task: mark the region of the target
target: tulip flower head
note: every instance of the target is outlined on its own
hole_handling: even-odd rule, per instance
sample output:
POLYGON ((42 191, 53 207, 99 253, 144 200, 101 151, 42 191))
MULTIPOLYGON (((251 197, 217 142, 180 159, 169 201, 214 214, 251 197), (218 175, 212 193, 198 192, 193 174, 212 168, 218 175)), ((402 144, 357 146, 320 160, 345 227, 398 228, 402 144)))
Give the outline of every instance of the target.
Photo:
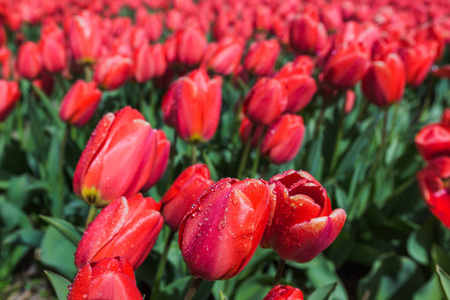
POLYGON ((229 178, 224 178, 211 186, 203 193, 183 220, 179 229, 179 244, 183 258, 192 276, 197 277, 210 281, 228 279, 238 274, 248 263, 256 249, 264 231, 269 214, 269 190, 267 184, 261 180, 249 179, 241 181, 229 178))
POLYGON ((165 123, 174 127, 180 137, 184 140, 193 143, 198 143, 207 141, 212 138, 218 126, 222 102, 222 94, 221 90, 222 78, 217 76, 212 79, 210 79, 204 69, 199 69, 191 72, 186 76, 181 77, 171 85, 163 101, 162 108, 165 123))
POLYGON ((203 164, 195 164, 184 170, 177 178, 161 199, 161 211, 164 218, 164 222, 174 231, 178 231, 181 223, 185 215, 188 213, 192 206, 209 186, 211 186, 214 182, 210 177, 210 173, 207 166, 203 164))
POLYGON ((90 120, 99 104, 101 99, 102 94, 95 82, 88 83, 82 80, 78 80, 70 89, 63 99, 61 104, 60 113, 60 117, 62 120, 79 127, 83 126, 90 120))
POLYGON ((113 200, 121 196, 130 197, 136 193, 143 187, 149 176, 155 159, 156 151, 156 136, 150 125, 137 110, 126 107, 114 114, 109 112, 101 119, 86 146, 77 165, 74 176, 73 187, 76 194, 83 200, 89 204, 93 204, 99 207, 104 207, 113 200))
POLYGON ((304 299, 303 294, 301 290, 293 287, 292 286, 282 285, 277 285, 269 291, 269 293, 265 296, 263 300, 302 300, 304 299))
POLYGON ((264 248, 271 248, 275 250, 282 259, 294 261, 300 263, 308 262, 329 246, 336 238, 340 232, 346 219, 346 212, 342 209, 336 209, 332 211, 330 199, 328 198, 326 190, 308 173, 304 171, 298 171, 290 170, 270 178, 270 188, 276 199, 276 204, 272 209, 270 218, 260 245, 264 248))
POLYGON ((415 143, 420 153, 424 159, 428 161, 441 156, 450 156, 450 109, 446 109, 442 117, 442 122, 435 124, 430 124, 421 129, 417 135, 415 139, 415 143))
POLYGON ((127 199, 123 197, 118 198, 101 211, 99 215, 90 223, 78 245, 75 255, 75 265, 80 268, 87 263, 93 260, 99 260, 108 257, 121 256, 126 258, 135 270, 146 258, 153 246, 163 225, 163 219, 159 211, 159 205, 150 197, 144 197, 139 193, 127 199))
POLYGON ((12 82, 4 80, 0 80, 0 122, 6 119, 7 116, 11 113, 15 106, 21 94, 19 89, 18 82, 12 82))
POLYGON ((97 261, 93 261, 85 265, 80 269, 75 278, 73 283, 69 288, 68 300, 95 299, 113 299, 130 300, 143 299, 137 287, 133 269, 129 262, 124 257, 114 257, 112 258, 107 258, 97 261))

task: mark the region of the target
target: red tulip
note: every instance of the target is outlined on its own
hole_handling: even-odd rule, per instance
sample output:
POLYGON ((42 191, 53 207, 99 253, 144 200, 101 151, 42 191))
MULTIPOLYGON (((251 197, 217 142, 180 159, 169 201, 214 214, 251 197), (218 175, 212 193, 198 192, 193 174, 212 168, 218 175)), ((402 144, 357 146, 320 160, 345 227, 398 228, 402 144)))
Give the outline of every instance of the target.
POLYGON ((124 258, 118 256, 113 258, 105 258, 99 261, 94 261, 87 264, 81 268, 75 278, 73 283, 69 288, 68 300, 79 300, 88 299, 92 300, 109 299, 133 300, 142 299, 142 296, 137 288, 134 273, 130 263, 124 258))
POLYGON ((0 122, 6 119, 7 116, 11 113, 20 97, 20 92, 19 87, 17 82, 8 81, 4 80, 0 80, 0 122))
POLYGON ((267 184, 261 180, 249 179, 241 181, 229 178, 224 178, 213 185, 201 195, 198 201, 184 218, 179 229, 179 243, 183 258, 192 276, 201 278, 209 281, 228 279, 238 274, 248 263, 256 249, 266 226, 269 212, 269 190, 267 184))
POLYGON ((272 209, 271 216, 261 241, 262 248, 271 248, 275 250, 282 259, 295 261, 299 263, 307 262, 311 260, 331 244, 338 235, 342 228, 346 219, 346 215, 345 210, 339 209, 332 211, 330 200, 325 189, 308 173, 304 171, 298 171, 290 170, 270 178, 270 188, 276 198, 276 205, 272 209))
POLYGON ((278 75, 275 77, 285 88, 287 96, 287 104, 285 112, 292 113, 296 113, 301 110, 309 104, 312 98, 317 90, 317 85, 314 79, 308 75, 304 74, 299 74, 297 75, 285 75, 287 76, 278 75))
POLYGON ((39 48, 35 43, 28 41, 21 45, 19 48, 17 56, 17 69, 20 75, 28 79, 33 79, 37 77, 40 73, 42 69, 42 60, 39 48))
POLYGON ((203 142, 207 141, 212 138, 218 126, 222 101, 221 89, 222 81, 221 77, 217 76, 210 80, 206 72, 202 68, 191 72, 187 75, 180 78, 172 84, 163 101, 162 105, 164 120, 169 126, 173 126, 181 138, 192 143, 203 142))
POLYGON ((199 65, 202 59, 207 46, 207 42, 205 34, 199 29, 196 27, 192 26, 184 29, 178 30, 175 34, 170 40, 168 39, 166 43, 166 53, 167 61, 189 66, 195 65, 199 65))
POLYGON ((98 60, 101 54, 102 40, 100 29, 101 28, 99 19, 92 15, 88 11, 84 11, 72 19, 69 31, 69 41, 72 55, 77 62, 86 63, 92 63, 98 60))
POLYGON ((418 87, 424 80, 430 70, 432 64, 436 57, 437 53, 437 48, 435 43, 428 43, 424 44, 420 44, 402 49, 401 48, 400 54, 403 60, 405 65, 406 77, 406 83, 414 87, 418 87))
POLYGON ((178 231, 179 228, 184 216, 188 213, 192 206, 209 186, 211 186, 214 182, 210 177, 209 168, 203 164, 195 164, 184 170, 177 178, 161 199, 161 211, 164 218, 164 222, 174 231, 178 231))
POLYGON ((428 207, 435 216, 450 230, 450 189, 449 185, 450 175, 450 157, 446 157, 440 160, 440 166, 441 170, 437 170, 432 166, 428 166, 417 173, 417 179, 421 193, 428 207), (448 171, 442 174, 445 169, 448 171))
POLYGON ((326 27, 328 31, 335 31, 339 30, 342 26, 343 24, 343 20, 341 11, 338 5, 333 3, 334 4, 328 4, 322 7, 321 12, 321 20, 326 27))
POLYGON ((105 206, 115 199, 122 196, 129 198, 140 190, 144 185, 151 172, 156 152, 156 136, 150 125, 137 110, 126 107, 114 114, 109 112, 102 118, 94 131, 83 152, 75 170, 73 186, 75 193, 86 202, 101 207, 105 206))
POLYGON ((285 89, 279 81, 275 79, 265 77, 260 79, 259 79, 250 91, 244 101, 243 107, 243 111, 250 120, 256 124, 260 124, 267 125, 271 123, 281 115, 281 113, 285 111, 288 102, 285 89))
POLYGON ((296 50, 303 53, 315 54, 319 51, 324 47, 327 40, 327 34, 325 26, 319 22, 319 19, 317 9, 312 7, 313 6, 308 6, 303 14, 298 17, 291 22, 290 29, 290 45, 296 50))
POLYGON ((440 78, 450 78, 450 64, 445 65, 440 67, 433 67, 432 72, 433 75, 440 78))
POLYGON ((149 14, 145 8, 137 10, 136 17, 136 24, 141 27, 144 28, 150 41, 157 41, 161 36, 163 32, 164 28, 163 21, 164 19, 162 13, 155 13, 149 14))
POLYGON ((42 56, 43 65, 47 71, 52 72, 61 72, 66 66, 66 53, 64 37, 64 33, 56 24, 48 23, 48 25, 44 25, 42 29, 41 40, 39 45, 42 56))
POLYGON ((290 114, 285 114, 271 124, 266 135, 263 140, 261 146, 261 153, 269 158, 270 161, 276 164, 282 164, 291 161, 297 154, 302 144, 305 127, 301 116, 290 114))
POLYGON ((405 84, 405 70, 403 62, 397 53, 391 53, 385 57, 385 59, 372 62, 362 82, 362 89, 368 100, 378 106, 383 106, 400 101, 403 95, 405 84))
POLYGON ((133 61, 129 58, 120 54, 114 54, 101 58, 95 68, 94 77, 95 80, 99 85, 107 90, 111 90, 115 89, 123 84, 132 76, 133 66, 133 61))
POLYGON ((241 59, 244 48, 244 44, 240 41, 234 38, 225 38, 216 44, 210 44, 206 53, 205 57, 205 61, 206 67, 211 69, 216 73, 224 75, 235 74, 240 64, 241 59))
POLYGON ((303 294, 301 290, 290 286, 281 285, 277 285, 269 291, 269 293, 265 296, 263 300, 302 300, 304 299, 303 294))
POLYGON ((144 185, 143 190, 147 190, 156 184, 163 175, 167 168, 170 152, 170 142, 163 131, 154 129, 156 136, 157 150, 155 159, 150 176, 147 180, 146 184, 144 185))
POLYGON ((369 58, 368 54, 360 44, 354 43, 349 46, 338 50, 328 61, 325 66, 323 77, 323 80, 336 89, 345 89, 353 87, 357 82, 363 78, 369 65, 369 58))
POLYGON ((280 52, 280 45, 276 39, 256 41, 251 44, 248 52, 246 57, 244 61, 244 66, 246 70, 258 76, 264 76, 271 75, 273 71, 277 58, 280 52))
POLYGON ((116 199, 100 212, 100 214, 90 223, 78 245, 75 255, 75 265, 80 268, 87 263, 94 260, 99 260, 108 257, 121 256, 127 259, 130 263, 133 269, 137 269, 146 258, 153 246, 163 225, 163 219, 159 211, 159 205, 152 198, 148 197, 144 198, 141 194, 137 194, 129 198, 121 197, 116 199))
POLYGON ((440 123, 427 125, 419 131, 415 138, 415 143, 420 153, 424 159, 429 160, 441 156, 450 156, 450 123, 448 117, 450 113, 450 109, 446 109, 443 115, 442 121, 440 123))
POLYGON ((86 124, 90 120, 99 104, 101 99, 102 94, 95 82, 88 83, 82 80, 78 80, 70 89, 62 100, 61 106, 59 114, 61 119, 73 125, 80 127, 86 124))
POLYGON ((165 72, 167 67, 167 63, 165 59, 164 50, 162 44, 157 44, 153 46, 143 45, 136 49, 134 53, 134 66, 133 71, 134 77, 138 83, 142 83, 147 81, 153 78, 162 76, 165 72))

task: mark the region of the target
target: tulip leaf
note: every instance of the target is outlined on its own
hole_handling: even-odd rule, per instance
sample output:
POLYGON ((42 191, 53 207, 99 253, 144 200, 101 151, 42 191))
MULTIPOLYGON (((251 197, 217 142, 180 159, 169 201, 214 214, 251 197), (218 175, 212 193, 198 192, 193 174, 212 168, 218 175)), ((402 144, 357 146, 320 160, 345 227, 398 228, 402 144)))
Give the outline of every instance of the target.
POLYGON ((73 225, 64 220, 53 217, 44 216, 40 215, 41 220, 42 219, 55 228, 69 240, 73 245, 77 246, 79 242, 81 239, 81 235, 76 229, 73 225))
POLYGON ((440 284, 438 277, 439 276, 435 273, 428 282, 425 283, 414 295, 413 300, 434 299, 441 299, 443 298, 440 284))
POLYGON ((42 232, 38 230, 30 228, 24 228, 15 231, 11 234, 7 236, 3 239, 3 243, 5 244, 9 244, 16 243, 18 242, 31 247, 37 248, 39 245, 41 241, 42 237, 42 232))
POLYGON ((67 296, 69 292, 69 287, 71 284, 71 282, 62 276, 60 275, 47 270, 44 271, 44 272, 48 278, 54 289, 58 300, 63 300, 67 299, 67 296))
POLYGON ((74 262, 74 254, 76 250, 76 246, 70 241, 59 231, 52 226, 49 226, 46 231, 42 240, 41 245, 41 262, 46 265, 55 268, 60 273, 69 278, 73 278, 77 272, 74 262))
POLYGON ((359 281, 358 288, 358 298, 361 299, 363 298, 368 300, 373 299, 411 299, 414 293, 423 283, 423 278, 418 266, 414 261, 407 257, 404 257, 393 254, 386 254, 375 261, 371 270, 366 276, 359 281))
POLYGON ((436 271, 438 275, 441 286, 447 299, 450 299, 450 276, 441 268, 437 265, 436 266, 436 271))
POLYGON ((274 277, 270 275, 254 275, 245 280, 245 282, 238 287, 234 299, 263 299, 268 292, 270 291, 273 286, 273 281, 274 277))
POLYGON ((160 290, 160 299, 182 299, 185 295, 187 291, 192 278, 191 276, 186 276, 174 281, 160 290))
POLYGON ((440 246, 435 244, 434 244, 431 249, 431 253, 434 265, 439 265, 441 269, 443 269, 446 273, 450 273, 450 257, 449 253, 440 246))
POLYGON ((411 233, 408 238, 407 245, 408 254, 418 262, 422 264, 427 265, 429 261, 429 257, 432 240, 435 221, 433 217, 429 217, 419 230, 411 233))
POLYGON ((330 299, 330 297, 333 292, 336 288, 338 284, 337 282, 330 284, 322 287, 314 291, 308 298, 308 300, 323 300, 330 299))

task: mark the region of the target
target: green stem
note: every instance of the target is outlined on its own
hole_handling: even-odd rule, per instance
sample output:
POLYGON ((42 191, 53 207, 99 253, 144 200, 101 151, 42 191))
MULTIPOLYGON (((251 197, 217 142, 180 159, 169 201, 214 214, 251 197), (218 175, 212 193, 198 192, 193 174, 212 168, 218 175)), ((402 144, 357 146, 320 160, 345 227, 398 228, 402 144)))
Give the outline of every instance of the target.
POLYGON ((276 275, 274 279, 274 284, 272 285, 278 285, 281 281, 281 280, 285 266, 285 262, 286 263, 284 259, 280 258, 278 262, 276 275))
POLYGON ((244 169, 247 163, 248 157, 250 152, 252 140, 253 128, 252 129, 252 130, 245 145, 241 159, 238 171, 237 173, 237 177, 238 179, 242 179, 242 174, 243 176, 244 169))
POLYGON ((194 278, 188 290, 184 299, 185 300, 191 300, 195 294, 202 280, 201 278, 194 278))
POLYGON ((151 300, 155 300, 157 299, 160 288, 160 284, 167 260, 167 258, 171 243, 174 237, 175 233, 175 232, 171 230, 166 242, 164 249, 164 251, 159 262, 159 263, 155 279, 152 290, 151 299, 151 300))
POLYGON ((192 144, 191 147, 192 152, 191 155, 192 155, 191 158, 191 165, 197 164, 196 163, 197 150, 197 146, 196 144, 192 144))
POLYGON ((86 222, 85 229, 86 230, 90 223, 93 221, 97 211, 97 207, 96 207, 93 205, 91 205, 86 222))
POLYGON ((368 179, 369 178, 371 178, 377 170, 380 163, 381 162, 384 155, 385 149, 387 131, 388 115, 388 107, 385 107, 383 112, 384 114, 382 130, 381 143, 380 148, 377 154, 375 161, 370 170, 368 179))
POLYGON ((85 78, 86 82, 91 82, 92 80, 92 72, 91 65, 87 64, 85 64, 84 69, 85 74, 85 78))
POLYGON ((327 107, 328 102, 327 102, 325 98, 323 98, 323 101, 319 117, 314 130, 313 138, 316 138, 318 134, 323 121, 325 111, 327 107))
POLYGON ((256 178, 256 174, 258 170, 259 163, 261 152, 260 147, 261 149, 261 145, 266 134, 266 132, 268 128, 267 126, 264 126, 263 131, 260 138, 256 149, 255 158, 253 161, 252 170, 251 175, 252 173, 252 178, 256 178))
MULTIPOLYGON (((341 112, 339 116, 339 122, 337 134, 333 153, 330 168, 330 174, 334 174, 335 169, 336 169, 339 156, 339 148, 343 135, 344 119, 346 115, 345 112, 345 99, 343 99, 342 104, 342 108, 341 112)), ((339 101, 341 94, 342 93, 338 93, 337 98, 339 101)))
POLYGON ((178 135, 175 130, 173 138, 173 142, 171 146, 170 155, 170 159, 168 177, 168 185, 167 187, 168 189, 171 185, 173 181, 174 175, 174 160, 176 153, 176 146, 178 138, 178 135))

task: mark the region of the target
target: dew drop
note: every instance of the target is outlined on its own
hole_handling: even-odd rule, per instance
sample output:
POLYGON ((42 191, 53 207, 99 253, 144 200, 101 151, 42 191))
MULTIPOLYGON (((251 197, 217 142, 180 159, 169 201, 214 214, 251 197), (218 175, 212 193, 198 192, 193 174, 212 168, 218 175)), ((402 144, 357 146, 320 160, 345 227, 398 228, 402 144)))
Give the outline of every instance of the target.
POLYGON ((221 232, 225 227, 226 225, 226 221, 224 220, 223 220, 218 224, 218 228, 221 232))

